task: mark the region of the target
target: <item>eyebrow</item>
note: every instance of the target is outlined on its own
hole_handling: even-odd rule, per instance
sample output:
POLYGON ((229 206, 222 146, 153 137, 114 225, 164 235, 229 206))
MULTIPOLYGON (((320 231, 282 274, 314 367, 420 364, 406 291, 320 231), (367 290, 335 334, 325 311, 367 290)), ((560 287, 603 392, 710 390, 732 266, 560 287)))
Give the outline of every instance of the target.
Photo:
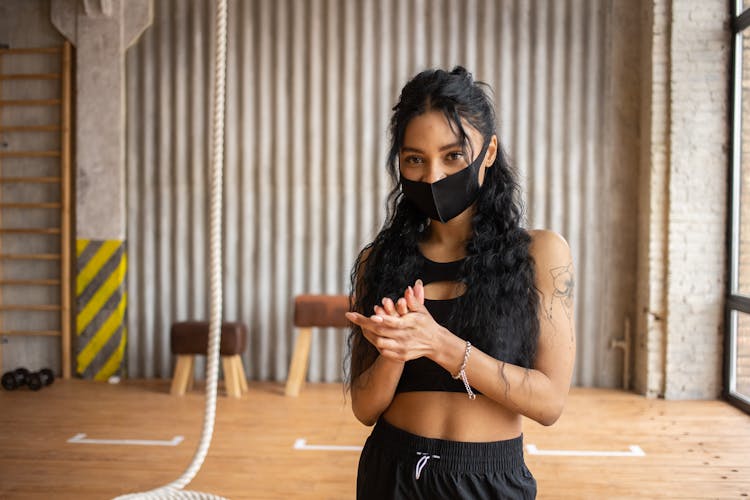
MULTIPOLYGON (((458 142, 453 142, 455 143, 448 144, 441 147, 438 151, 443 151, 457 148, 461 148, 461 144, 458 142)), ((408 146, 402 146, 402 152, 413 152, 421 154, 424 154, 424 151, 420 150, 420 149, 408 146)))

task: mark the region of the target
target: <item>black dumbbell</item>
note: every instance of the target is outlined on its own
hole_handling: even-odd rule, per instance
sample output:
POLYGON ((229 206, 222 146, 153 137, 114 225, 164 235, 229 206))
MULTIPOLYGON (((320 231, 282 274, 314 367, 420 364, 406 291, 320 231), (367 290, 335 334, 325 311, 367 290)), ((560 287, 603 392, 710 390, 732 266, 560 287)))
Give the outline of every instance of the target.
POLYGON ((27 369, 23 368, 19 368, 13 371, 5 373, 2 378, 2 386, 7 390, 14 390, 22 386, 27 384, 28 378, 30 373, 27 369))
POLYGON ((52 370, 46 368, 36 372, 28 374, 27 379, 27 384, 31 390, 36 391, 40 389, 44 386, 48 386, 52 384, 54 380, 54 375, 52 370))

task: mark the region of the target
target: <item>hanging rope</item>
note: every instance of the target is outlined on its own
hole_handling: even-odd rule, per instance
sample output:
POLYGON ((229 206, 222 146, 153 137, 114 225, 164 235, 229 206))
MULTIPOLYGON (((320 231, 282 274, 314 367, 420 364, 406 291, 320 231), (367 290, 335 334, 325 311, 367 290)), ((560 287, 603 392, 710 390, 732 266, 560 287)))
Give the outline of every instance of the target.
POLYGON ((206 374, 206 401, 203 428, 198 448, 191 463, 181 477, 167 485, 151 491, 120 496, 114 500, 157 499, 176 499, 227 500, 222 497, 200 492, 185 491, 181 490, 192 481, 203 464, 209 448, 214 428, 218 379, 218 369, 223 297, 222 292, 222 240, 221 235, 222 219, 224 133, 226 55, 227 37, 227 0, 216 0, 215 66, 214 79, 213 122, 213 155, 210 172, 210 219, 209 223, 210 269, 210 301, 209 336, 206 374))

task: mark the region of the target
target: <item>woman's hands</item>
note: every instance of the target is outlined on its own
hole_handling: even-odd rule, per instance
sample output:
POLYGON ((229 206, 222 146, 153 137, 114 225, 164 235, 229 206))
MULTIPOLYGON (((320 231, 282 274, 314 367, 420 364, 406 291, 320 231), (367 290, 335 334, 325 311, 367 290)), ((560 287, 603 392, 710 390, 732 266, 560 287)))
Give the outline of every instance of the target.
POLYGON ((438 344, 438 336, 443 333, 444 328, 434 320, 424 305, 424 288, 421 280, 417 280, 414 287, 409 286, 405 291, 404 295, 395 302, 387 298, 382 299, 382 306, 375 305, 374 310, 375 314, 369 317, 353 312, 346 313, 347 319, 361 327, 364 335, 370 343, 374 345, 383 357, 390 360, 403 362, 424 356, 429 357, 433 356, 438 344))
POLYGON ((378 350, 379 354, 373 363, 352 384, 352 406, 355 416, 366 425, 373 425, 379 417, 392 403, 406 362, 423 356, 433 360, 448 370, 459 365, 464 353, 465 343, 436 322, 424 305, 424 286, 418 279, 414 286, 407 287, 404 295, 395 302, 387 298, 383 299, 381 305, 374 306, 374 315, 367 317, 361 314, 350 312, 346 313, 347 319, 361 327, 364 337, 378 350))

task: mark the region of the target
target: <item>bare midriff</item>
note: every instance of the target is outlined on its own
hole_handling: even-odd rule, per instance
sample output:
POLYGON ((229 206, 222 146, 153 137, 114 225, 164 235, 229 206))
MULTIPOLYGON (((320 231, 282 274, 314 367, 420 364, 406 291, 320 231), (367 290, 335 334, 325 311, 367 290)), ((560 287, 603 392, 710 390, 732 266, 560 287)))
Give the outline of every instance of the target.
POLYGON ((475 400, 470 400, 466 393, 424 391, 426 392, 408 392, 398 393, 382 416, 390 424, 411 433, 428 438, 470 442, 482 442, 506 440, 520 436, 522 431, 522 417, 484 396, 478 394, 475 400))

